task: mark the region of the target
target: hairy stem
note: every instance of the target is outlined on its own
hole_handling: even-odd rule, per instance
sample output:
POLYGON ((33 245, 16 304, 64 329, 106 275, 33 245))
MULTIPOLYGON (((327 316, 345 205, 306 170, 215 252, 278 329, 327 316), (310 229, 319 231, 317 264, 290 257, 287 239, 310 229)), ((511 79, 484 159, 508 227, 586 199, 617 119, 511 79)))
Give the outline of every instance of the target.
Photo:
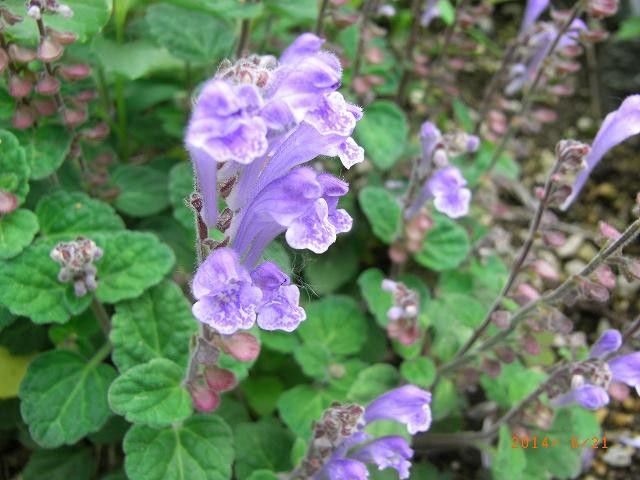
POLYGON ((93 294, 91 304, 91 308, 98 321, 103 332, 108 339, 111 327, 110 317, 105 308, 103 304, 93 294))
POLYGON ((322 36, 324 24, 324 21, 329 0, 321 0, 315 31, 316 35, 322 36))

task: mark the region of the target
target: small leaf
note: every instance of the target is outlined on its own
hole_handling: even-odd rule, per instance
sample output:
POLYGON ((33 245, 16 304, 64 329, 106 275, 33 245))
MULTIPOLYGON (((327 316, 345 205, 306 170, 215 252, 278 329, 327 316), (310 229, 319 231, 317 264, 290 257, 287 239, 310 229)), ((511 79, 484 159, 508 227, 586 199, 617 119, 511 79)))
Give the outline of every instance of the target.
POLYGON ((134 425, 125 436, 123 447, 125 454, 125 469, 128 477, 133 480, 226 480, 231 478, 231 467, 234 455, 233 440, 230 428, 220 417, 212 415, 195 415, 181 424, 161 429, 156 429, 141 425, 134 425))
POLYGON ((376 364, 366 368, 359 373, 348 394, 348 399, 360 404, 366 404, 382 394, 398 386, 400 376, 395 368, 388 364, 376 364))
POLYGON ((104 250, 104 257, 96 262, 98 270, 98 287, 95 293, 98 299, 107 303, 116 303, 123 300, 139 297, 148 288, 159 283, 171 269, 175 261, 175 256, 169 247, 159 241, 154 234, 125 231, 113 234, 96 237, 96 241, 104 250))
POLYGON ((72 445, 89 433, 99 430, 105 423, 111 414, 107 401, 107 389, 117 374, 111 366, 100 363, 101 352, 88 362, 78 354, 69 351, 55 350, 39 355, 30 365, 20 387, 21 411, 23 418, 28 425, 32 437, 43 448, 54 448, 65 444, 72 445))
POLYGON ((370 311, 375 317, 378 324, 384 327, 388 322, 387 313, 393 304, 393 294, 382 289, 382 283, 384 276, 381 270, 372 268, 360 274, 357 283, 370 311))
POLYGON ((367 186, 361 190, 358 198, 361 207, 371 225, 374 235, 387 244, 392 243, 398 233, 401 222, 402 209, 396 198, 392 194, 382 187, 371 186, 367 186))
POLYGON ((29 210, 23 209, 19 209, 0 217, 0 260, 8 259, 20 253, 24 248, 30 244, 39 229, 37 216, 29 210))
POLYGON ((278 402, 278 409, 280 416, 286 425, 297 435, 305 439, 310 437, 312 424, 320 418, 324 410, 331 404, 334 399, 326 391, 322 390, 316 389, 309 385, 299 385, 287 391, 282 394, 278 402))
POLYGON ((262 376, 258 377, 248 377, 242 384, 242 389, 249 405, 253 410, 261 416, 265 416, 271 414, 276 408, 277 401, 284 388, 281 380, 275 376, 262 376))
POLYGON ((520 448, 512 448, 512 437, 508 426, 504 425, 500 428, 499 439, 496 453, 491 464, 491 471, 492 475, 495 480, 510 480, 516 478, 521 478, 527 463, 524 451, 520 448))
POLYGON ((125 417, 128 422, 139 423, 155 427, 163 427, 182 421, 192 414, 192 403, 190 394, 182 385, 185 372, 185 368, 179 366, 169 360, 161 358, 156 358, 147 363, 132 367, 115 380, 109 390, 109 404, 114 412, 125 417))
POLYGON ((340 356, 357 353, 362 347, 367 337, 367 322, 358 305, 353 299, 345 296, 333 295, 311 303, 306 307, 307 315, 306 321, 301 324, 297 331, 304 342, 318 342, 326 347, 328 351, 335 355, 340 356))
POLYGON ((147 9, 146 19, 150 32, 156 41, 177 57, 185 61, 200 64, 216 65, 229 54, 233 44, 234 32, 225 22, 203 12, 197 12, 167 4, 154 4, 147 9))
POLYGON ((317 256, 309 257, 309 262, 305 268, 305 277, 313 287, 314 291, 319 295, 325 295, 336 290, 351 280, 357 274, 359 261, 357 252, 352 240, 341 240, 327 252, 321 256, 317 256), (340 265, 340 268, 335 268, 336 265, 340 265))
POLYGON ((297 347, 294 351, 294 357, 296 361, 300 366, 305 374, 313 378, 317 378, 321 380, 325 379, 327 375, 327 369, 332 359, 332 357, 326 346, 318 342, 309 341, 297 347))
POLYGON ((161 212, 169 205, 168 188, 168 178, 166 174, 151 167, 136 165, 122 165, 115 169, 111 177, 113 184, 119 189, 119 193, 114 202, 115 207, 120 211, 128 215, 136 217, 145 217, 161 212))
POLYGON ((435 379, 436 373, 436 367, 432 360, 426 357, 418 357, 413 359, 407 360, 401 364, 400 371, 404 379, 411 383, 423 388, 429 388, 435 379))
POLYGON ((18 137, 25 150, 26 158, 31 170, 30 175, 32 179, 37 180, 43 179, 55 172, 62 164, 67 156, 71 146, 72 138, 68 131, 63 127, 55 125, 47 125, 35 129, 25 130, 19 133, 18 137))
POLYGON ((41 199, 36 208, 36 212, 42 233, 49 238, 58 239, 72 239, 80 235, 90 237, 98 233, 110 233, 116 230, 124 230, 124 223, 111 206, 101 201, 93 199, 82 193, 58 191, 41 199))
POLYGON ((20 145, 19 141, 11 132, 4 130, 0 130, 0 148, 2 153, 0 156, 0 189, 13 194, 18 198, 19 204, 23 203, 29 191, 29 186, 28 182, 30 173, 30 168, 26 158, 25 150, 20 145))
POLYGON ((111 341, 114 347, 113 359, 121 373, 136 365, 144 363, 156 358, 166 358, 186 368, 189 351, 189 341, 192 335, 197 329, 197 324, 191 312, 191 306, 177 285, 169 281, 165 281, 148 290, 138 298, 116 304, 115 313, 112 319, 111 341))
POLYGON ((364 149, 367 155, 377 167, 383 170, 388 170, 395 164, 404 151, 408 130, 407 120, 402 110, 393 102, 383 100, 374 102, 367 106, 362 120, 358 122, 355 132, 356 138, 364 149))
POLYGON ((440 271, 452 269, 458 266, 468 255, 470 248, 469 240, 465 230, 454 221, 443 215, 434 215, 434 224, 427 233, 423 241, 423 249, 415 255, 416 261, 422 265, 436 271, 440 271))
POLYGON ((65 447, 52 450, 37 450, 30 456, 29 461, 22 473, 23 480, 40 480, 44 478, 48 480, 89 480, 93 478, 93 474, 95 470, 95 460, 90 448, 74 446, 75 447, 65 447))
POLYGON ((289 460, 289 454, 292 444, 291 434, 278 422, 272 418, 265 418, 257 422, 240 424, 235 427, 236 460, 235 471, 239 480, 243 480, 254 477, 251 475, 260 469, 267 469, 271 472, 281 472, 290 470, 292 466, 289 460))
POLYGON ((65 323, 71 315, 81 313, 89 304, 91 300, 90 294, 80 298, 75 296, 72 284, 61 284, 57 278, 60 266, 48 256, 55 243, 40 240, 26 248, 22 253, 3 264, 0 270, 0 303, 7 307, 14 315, 20 315, 28 317, 35 323, 65 323))

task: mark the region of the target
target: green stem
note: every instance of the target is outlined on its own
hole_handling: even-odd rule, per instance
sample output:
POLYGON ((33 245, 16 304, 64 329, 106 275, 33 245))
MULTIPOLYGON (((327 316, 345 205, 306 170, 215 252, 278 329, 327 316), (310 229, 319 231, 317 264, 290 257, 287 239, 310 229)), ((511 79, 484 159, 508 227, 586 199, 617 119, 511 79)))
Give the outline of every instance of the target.
POLYGON ((110 318, 106 310, 96 297, 95 295, 92 295, 91 308, 95 315, 104 333, 106 338, 108 339, 111 326, 110 318))
POLYGON ((110 342, 106 342, 93 356, 89 361, 85 368, 89 369, 98 364, 108 357, 112 350, 112 346, 110 342))

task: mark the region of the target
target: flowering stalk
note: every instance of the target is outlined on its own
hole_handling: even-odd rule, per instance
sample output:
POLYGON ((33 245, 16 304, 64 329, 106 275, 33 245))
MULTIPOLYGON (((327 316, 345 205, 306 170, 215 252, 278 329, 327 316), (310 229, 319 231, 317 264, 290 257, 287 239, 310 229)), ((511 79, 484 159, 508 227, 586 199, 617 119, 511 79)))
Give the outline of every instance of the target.
POLYGON ((399 84, 397 94, 397 100, 401 105, 404 101, 405 91, 410 76, 415 45, 417 41, 421 25, 420 18, 421 17, 420 12, 423 4, 423 0, 413 0, 411 10, 412 20, 409 37, 405 46, 404 57, 402 63, 402 75, 399 84))

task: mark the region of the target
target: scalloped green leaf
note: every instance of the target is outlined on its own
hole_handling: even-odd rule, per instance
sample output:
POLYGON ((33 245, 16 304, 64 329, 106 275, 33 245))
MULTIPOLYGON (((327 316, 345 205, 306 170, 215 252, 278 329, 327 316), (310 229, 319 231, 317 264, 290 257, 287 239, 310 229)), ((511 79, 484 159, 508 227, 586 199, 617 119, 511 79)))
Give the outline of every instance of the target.
POLYGON ((227 23, 215 17, 204 12, 198 12, 173 5, 160 3, 152 5, 147 9, 146 20, 151 34, 157 42, 179 59, 196 64, 218 64, 221 59, 230 54, 234 39, 234 33, 227 23))
POLYGON ((398 385, 400 378, 398 371, 392 365, 379 363, 368 367, 360 371, 357 376, 348 393, 348 399, 360 404, 366 404, 385 392, 394 388, 398 385))
POLYGON ((280 416, 286 425, 298 436, 306 439, 310 437, 313 422, 319 419, 326 408, 329 407, 334 400, 333 396, 324 390, 317 389, 309 385, 299 385, 283 393, 277 403, 278 409, 280 416))
POLYGON ((113 345, 113 359, 119 370, 123 372, 136 365, 144 363, 156 358, 166 358, 186 367, 189 351, 189 341, 192 335, 197 329, 197 323, 191 312, 191 305, 177 285, 169 281, 164 281, 158 285, 149 289, 138 298, 116 304, 115 313, 112 318, 111 341, 113 345))
POLYGON ((98 273, 98 287, 95 294, 99 300, 108 303, 116 303, 120 301, 138 297, 147 289, 159 283, 171 269, 175 261, 175 257, 173 251, 153 234, 128 231, 123 231, 108 235, 95 236, 95 242, 103 248, 104 254, 102 258, 96 262, 98 273))
POLYGON ((393 102, 386 100, 373 102, 365 108, 365 114, 358 124, 354 133, 357 140, 365 150, 366 154, 377 167, 383 170, 387 170, 393 167, 404 151, 409 130, 406 117, 402 110, 393 102))
POLYGON ((28 425, 31 436, 43 448, 53 448, 63 445, 72 445, 86 435, 99 430, 105 423, 111 414, 107 401, 107 389, 117 374, 112 366, 100 363, 104 352, 99 352, 89 361, 74 352, 59 350, 54 350, 39 355, 30 365, 20 387, 21 411, 23 418, 28 425))
POLYGON ((385 277, 381 270, 374 268, 370 268, 361 273, 358 278, 357 283, 360 288, 361 293, 364 298, 369 310, 374 316, 379 325, 386 326, 388 322, 387 312, 393 305, 393 294, 382 289, 382 283, 385 277))
POLYGON ((8 131, 0 129, 0 190, 12 193, 18 198, 19 204, 23 203, 29 191, 29 186, 28 182, 30 174, 30 168, 26 158, 26 154, 15 135, 8 131))
POLYGON ((48 480, 90 480, 93 476, 96 467, 95 460, 91 449, 87 447, 76 447, 65 447, 53 450, 40 450, 33 452, 22 474, 23 480, 40 480, 44 478, 48 480))
POLYGON ((88 307, 91 300, 90 294, 80 298, 75 296, 72 284, 61 284, 57 278, 60 266, 50 258, 49 254, 56 242, 40 240, 29 246, 18 255, 5 263, 0 270, 0 304, 4 305, 15 315, 20 315, 28 317, 35 323, 65 323, 71 315, 78 314, 88 307))
POLYGON ((58 125, 48 125, 34 129, 22 131, 17 135, 25 150, 26 158, 31 170, 30 177, 35 180, 43 179, 55 172, 61 166, 68 154, 72 141, 72 137, 68 130, 58 125))
POLYGON ((226 480, 231 478, 231 468, 234 456, 233 438, 230 428, 220 417, 209 415, 195 415, 181 424, 162 429, 156 429, 141 425, 134 425, 125 436, 123 447, 125 454, 125 469, 128 477, 133 480, 226 480))
POLYGON ((434 216, 434 223, 431 229, 429 229, 423 241, 422 250, 415 254, 415 260, 422 265, 436 271, 442 271, 457 268, 467 256, 471 248, 468 236, 464 228, 444 215, 438 214, 434 216))
POLYGON ((234 434, 236 446, 236 457, 235 472, 239 480, 244 480, 255 477, 256 471, 267 469, 272 473, 288 471, 292 468, 289 454, 293 443, 291 433, 273 418, 264 418, 257 422, 239 424, 234 429, 234 434))
POLYGON ((81 235, 90 237, 100 233, 108 233, 124 229, 124 223, 111 206, 103 202, 89 197, 83 193, 75 192, 58 191, 41 199, 36 208, 36 212, 42 232, 45 236, 55 239, 69 239, 81 235))
POLYGON ((186 369, 166 359, 156 358, 148 362, 131 368, 117 378, 110 387, 108 395, 109 403, 112 410, 130 422, 143 424, 155 427, 164 427, 184 420, 192 414, 192 403, 190 394, 182 384, 186 369))
POLYGON ((146 217, 160 212, 169 205, 168 180, 166 173, 148 166, 134 165, 122 165, 115 169, 111 176, 112 183, 119 189, 119 193, 114 202, 115 207, 120 211, 128 215, 136 217, 146 217))
POLYGON ((399 231, 401 223, 402 209, 398 201, 392 194, 382 187, 371 186, 367 186, 360 191, 358 198, 360 205, 368 220, 376 237, 388 244, 392 243, 399 231))
POLYGON ((23 209, 18 209, 4 216, 0 217, 0 260, 11 258, 20 253, 24 248, 30 244, 39 228, 37 216, 29 210, 23 209))

